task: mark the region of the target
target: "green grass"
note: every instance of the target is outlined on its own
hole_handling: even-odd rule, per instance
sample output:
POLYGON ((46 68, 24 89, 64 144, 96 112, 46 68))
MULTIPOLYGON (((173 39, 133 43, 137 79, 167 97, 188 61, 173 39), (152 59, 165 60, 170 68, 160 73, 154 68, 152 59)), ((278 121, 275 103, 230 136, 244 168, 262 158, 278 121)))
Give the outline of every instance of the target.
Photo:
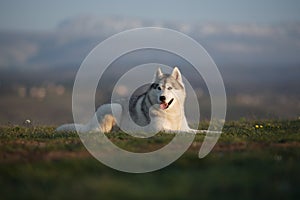
MULTIPOLYGON (((116 171, 102 164, 91 156, 85 149, 76 133, 72 132, 59 133, 55 131, 54 127, 36 127, 4 126, 0 127, 0 185, 1 199, 130 199, 300 199, 300 120, 280 121, 253 121, 241 120, 226 123, 221 136, 217 144, 209 155, 202 160, 197 157, 199 149, 203 140, 204 135, 197 135, 189 150, 179 159, 166 168, 155 172, 143 174, 130 174, 116 171)), ((113 142, 122 148, 137 152, 147 152, 160 148, 171 140, 174 135, 161 133, 150 139, 137 139, 120 132, 114 132, 107 135, 113 142)), ((206 128, 209 124, 203 121, 198 128, 206 128)))

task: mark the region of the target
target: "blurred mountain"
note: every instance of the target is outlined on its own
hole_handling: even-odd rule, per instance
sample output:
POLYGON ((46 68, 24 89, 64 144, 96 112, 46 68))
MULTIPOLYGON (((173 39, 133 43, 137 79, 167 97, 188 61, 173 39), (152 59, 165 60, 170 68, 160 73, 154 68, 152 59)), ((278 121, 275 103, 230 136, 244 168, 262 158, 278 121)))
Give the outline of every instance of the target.
POLYGON ((281 24, 238 24, 202 23, 169 22, 151 21, 129 18, 114 17, 108 18, 99 18, 92 16, 81 16, 67 19, 59 24, 56 29, 51 32, 18 32, 0 31, 0 68, 17 67, 51 67, 60 65, 71 64, 78 66, 89 52, 100 42, 112 35, 128 29, 147 26, 153 26, 169 28, 185 33, 197 41, 205 47, 218 65, 231 64, 242 64, 251 66, 261 64, 275 65, 282 64, 296 64, 300 63, 299 53, 300 49, 300 22, 293 22, 281 24))

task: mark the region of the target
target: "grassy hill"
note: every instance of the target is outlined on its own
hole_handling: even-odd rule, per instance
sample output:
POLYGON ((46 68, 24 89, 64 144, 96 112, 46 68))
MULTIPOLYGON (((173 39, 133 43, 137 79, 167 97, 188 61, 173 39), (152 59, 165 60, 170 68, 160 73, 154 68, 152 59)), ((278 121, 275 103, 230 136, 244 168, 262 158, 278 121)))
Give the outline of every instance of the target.
MULTIPOLYGON (((204 135, 197 135, 189 150, 179 159, 168 167, 155 172, 143 174, 129 174, 113 170, 102 164, 90 155, 82 144, 77 134, 73 132, 57 133, 53 127, 0 126, 0 183, 1 199, 134 199, 255 199, 300 199, 300 119, 287 121, 250 121, 244 120, 227 122, 223 130, 224 132, 211 153, 202 160, 197 157, 204 135)), ((145 152, 157 149, 166 144, 172 139, 173 135, 160 133, 151 139, 135 139, 121 132, 113 132, 107 135, 114 143, 125 149, 137 152, 145 152)), ((198 128, 206 128, 209 124, 203 121, 198 128)))

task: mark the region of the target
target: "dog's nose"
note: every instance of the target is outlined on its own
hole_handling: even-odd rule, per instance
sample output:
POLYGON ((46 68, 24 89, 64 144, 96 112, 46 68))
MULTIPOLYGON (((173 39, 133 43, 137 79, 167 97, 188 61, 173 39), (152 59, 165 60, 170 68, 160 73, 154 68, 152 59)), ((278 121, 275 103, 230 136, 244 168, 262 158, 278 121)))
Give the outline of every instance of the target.
POLYGON ((159 100, 160 98, 160 101, 165 101, 166 99, 166 97, 164 96, 160 96, 159 100))

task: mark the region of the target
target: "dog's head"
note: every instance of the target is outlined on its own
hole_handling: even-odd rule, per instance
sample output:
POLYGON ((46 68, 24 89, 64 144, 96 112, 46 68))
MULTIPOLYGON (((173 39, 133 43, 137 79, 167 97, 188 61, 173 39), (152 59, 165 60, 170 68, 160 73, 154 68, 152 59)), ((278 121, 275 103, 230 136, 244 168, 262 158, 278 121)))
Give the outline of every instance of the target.
POLYGON ((177 67, 175 67, 172 72, 171 74, 163 74, 160 68, 158 68, 155 74, 154 78, 154 82, 151 86, 151 94, 155 101, 159 104, 159 108, 163 110, 167 110, 172 108, 176 104, 181 106, 184 104, 185 96, 185 90, 183 82, 181 73, 177 67))

